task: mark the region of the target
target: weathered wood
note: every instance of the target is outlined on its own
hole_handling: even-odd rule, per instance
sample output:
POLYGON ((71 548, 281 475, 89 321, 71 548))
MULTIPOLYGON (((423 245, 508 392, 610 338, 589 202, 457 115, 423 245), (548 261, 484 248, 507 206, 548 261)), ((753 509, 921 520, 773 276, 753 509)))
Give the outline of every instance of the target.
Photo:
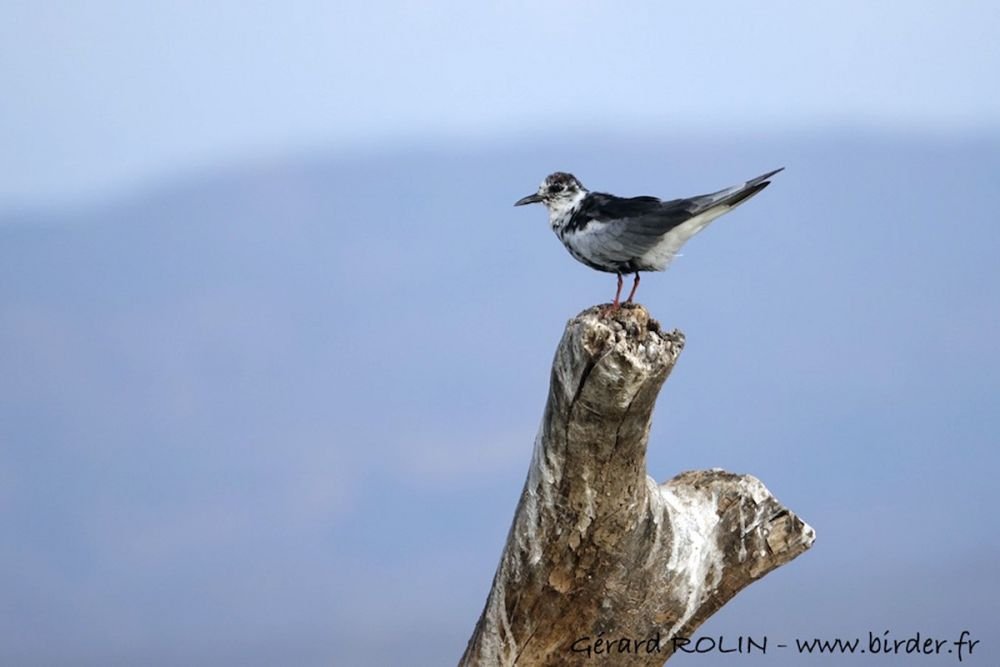
POLYGON ((681 332, 664 333, 641 306, 634 306, 606 316, 595 306, 570 321, 555 355, 547 403, 526 482, 487 602, 460 665, 572 665, 589 663, 587 646, 615 656, 609 664, 660 665, 673 653, 673 638, 686 637, 742 588, 811 547, 815 532, 776 500, 757 478, 717 470, 687 472, 660 486, 646 474, 645 454, 654 401, 684 346, 681 332))

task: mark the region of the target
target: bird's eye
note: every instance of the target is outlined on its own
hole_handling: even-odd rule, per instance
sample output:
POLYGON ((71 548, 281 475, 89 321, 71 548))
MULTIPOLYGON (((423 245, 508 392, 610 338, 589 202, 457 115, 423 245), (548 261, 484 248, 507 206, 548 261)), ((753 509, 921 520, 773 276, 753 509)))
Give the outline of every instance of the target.
POLYGON ((564 186, 560 184, 554 184, 549 187, 549 192, 552 193, 558 193, 564 190, 564 186))

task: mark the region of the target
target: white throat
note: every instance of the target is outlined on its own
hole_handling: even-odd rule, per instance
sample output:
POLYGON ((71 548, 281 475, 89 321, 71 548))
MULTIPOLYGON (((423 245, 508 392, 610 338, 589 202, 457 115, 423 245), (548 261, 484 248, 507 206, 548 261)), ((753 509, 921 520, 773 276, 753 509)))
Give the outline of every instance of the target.
POLYGON ((580 203, 588 193, 586 190, 579 190, 570 198, 560 198, 554 201, 545 203, 549 214, 550 225, 556 231, 565 224, 579 207, 580 203))

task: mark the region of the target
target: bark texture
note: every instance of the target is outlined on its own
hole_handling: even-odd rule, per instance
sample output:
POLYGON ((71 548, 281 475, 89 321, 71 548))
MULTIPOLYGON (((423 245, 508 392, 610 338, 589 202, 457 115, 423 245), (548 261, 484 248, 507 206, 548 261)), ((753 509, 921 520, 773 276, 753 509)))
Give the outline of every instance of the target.
POLYGON ((717 470, 686 472, 661 485, 646 475, 645 452, 655 399, 684 346, 680 331, 664 332, 640 305, 605 315, 595 306, 570 321, 555 355, 548 399, 524 490, 483 612, 461 660, 461 665, 584 665, 598 656, 583 649, 597 647, 610 664, 659 665, 672 655, 672 638, 687 636, 742 588, 810 548, 815 532, 785 507, 754 477, 717 470))

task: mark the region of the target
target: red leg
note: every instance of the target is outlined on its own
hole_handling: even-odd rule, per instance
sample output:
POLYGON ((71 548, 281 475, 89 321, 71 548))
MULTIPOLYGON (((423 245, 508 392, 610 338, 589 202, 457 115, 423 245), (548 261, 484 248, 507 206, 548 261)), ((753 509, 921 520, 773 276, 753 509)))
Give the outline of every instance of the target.
POLYGON ((617 275, 617 289, 616 293, 611 309, 614 310, 618 309, 620 304, 619 303, 620 296, 623 284, 623 280, 622 276, 619 272, 617 275))
POLYGON ((638 271, 635 274, 634 283, 630 293, 625 303, 633 303, 633 298, 637 290, 640 280, 640 275, 638 271))

